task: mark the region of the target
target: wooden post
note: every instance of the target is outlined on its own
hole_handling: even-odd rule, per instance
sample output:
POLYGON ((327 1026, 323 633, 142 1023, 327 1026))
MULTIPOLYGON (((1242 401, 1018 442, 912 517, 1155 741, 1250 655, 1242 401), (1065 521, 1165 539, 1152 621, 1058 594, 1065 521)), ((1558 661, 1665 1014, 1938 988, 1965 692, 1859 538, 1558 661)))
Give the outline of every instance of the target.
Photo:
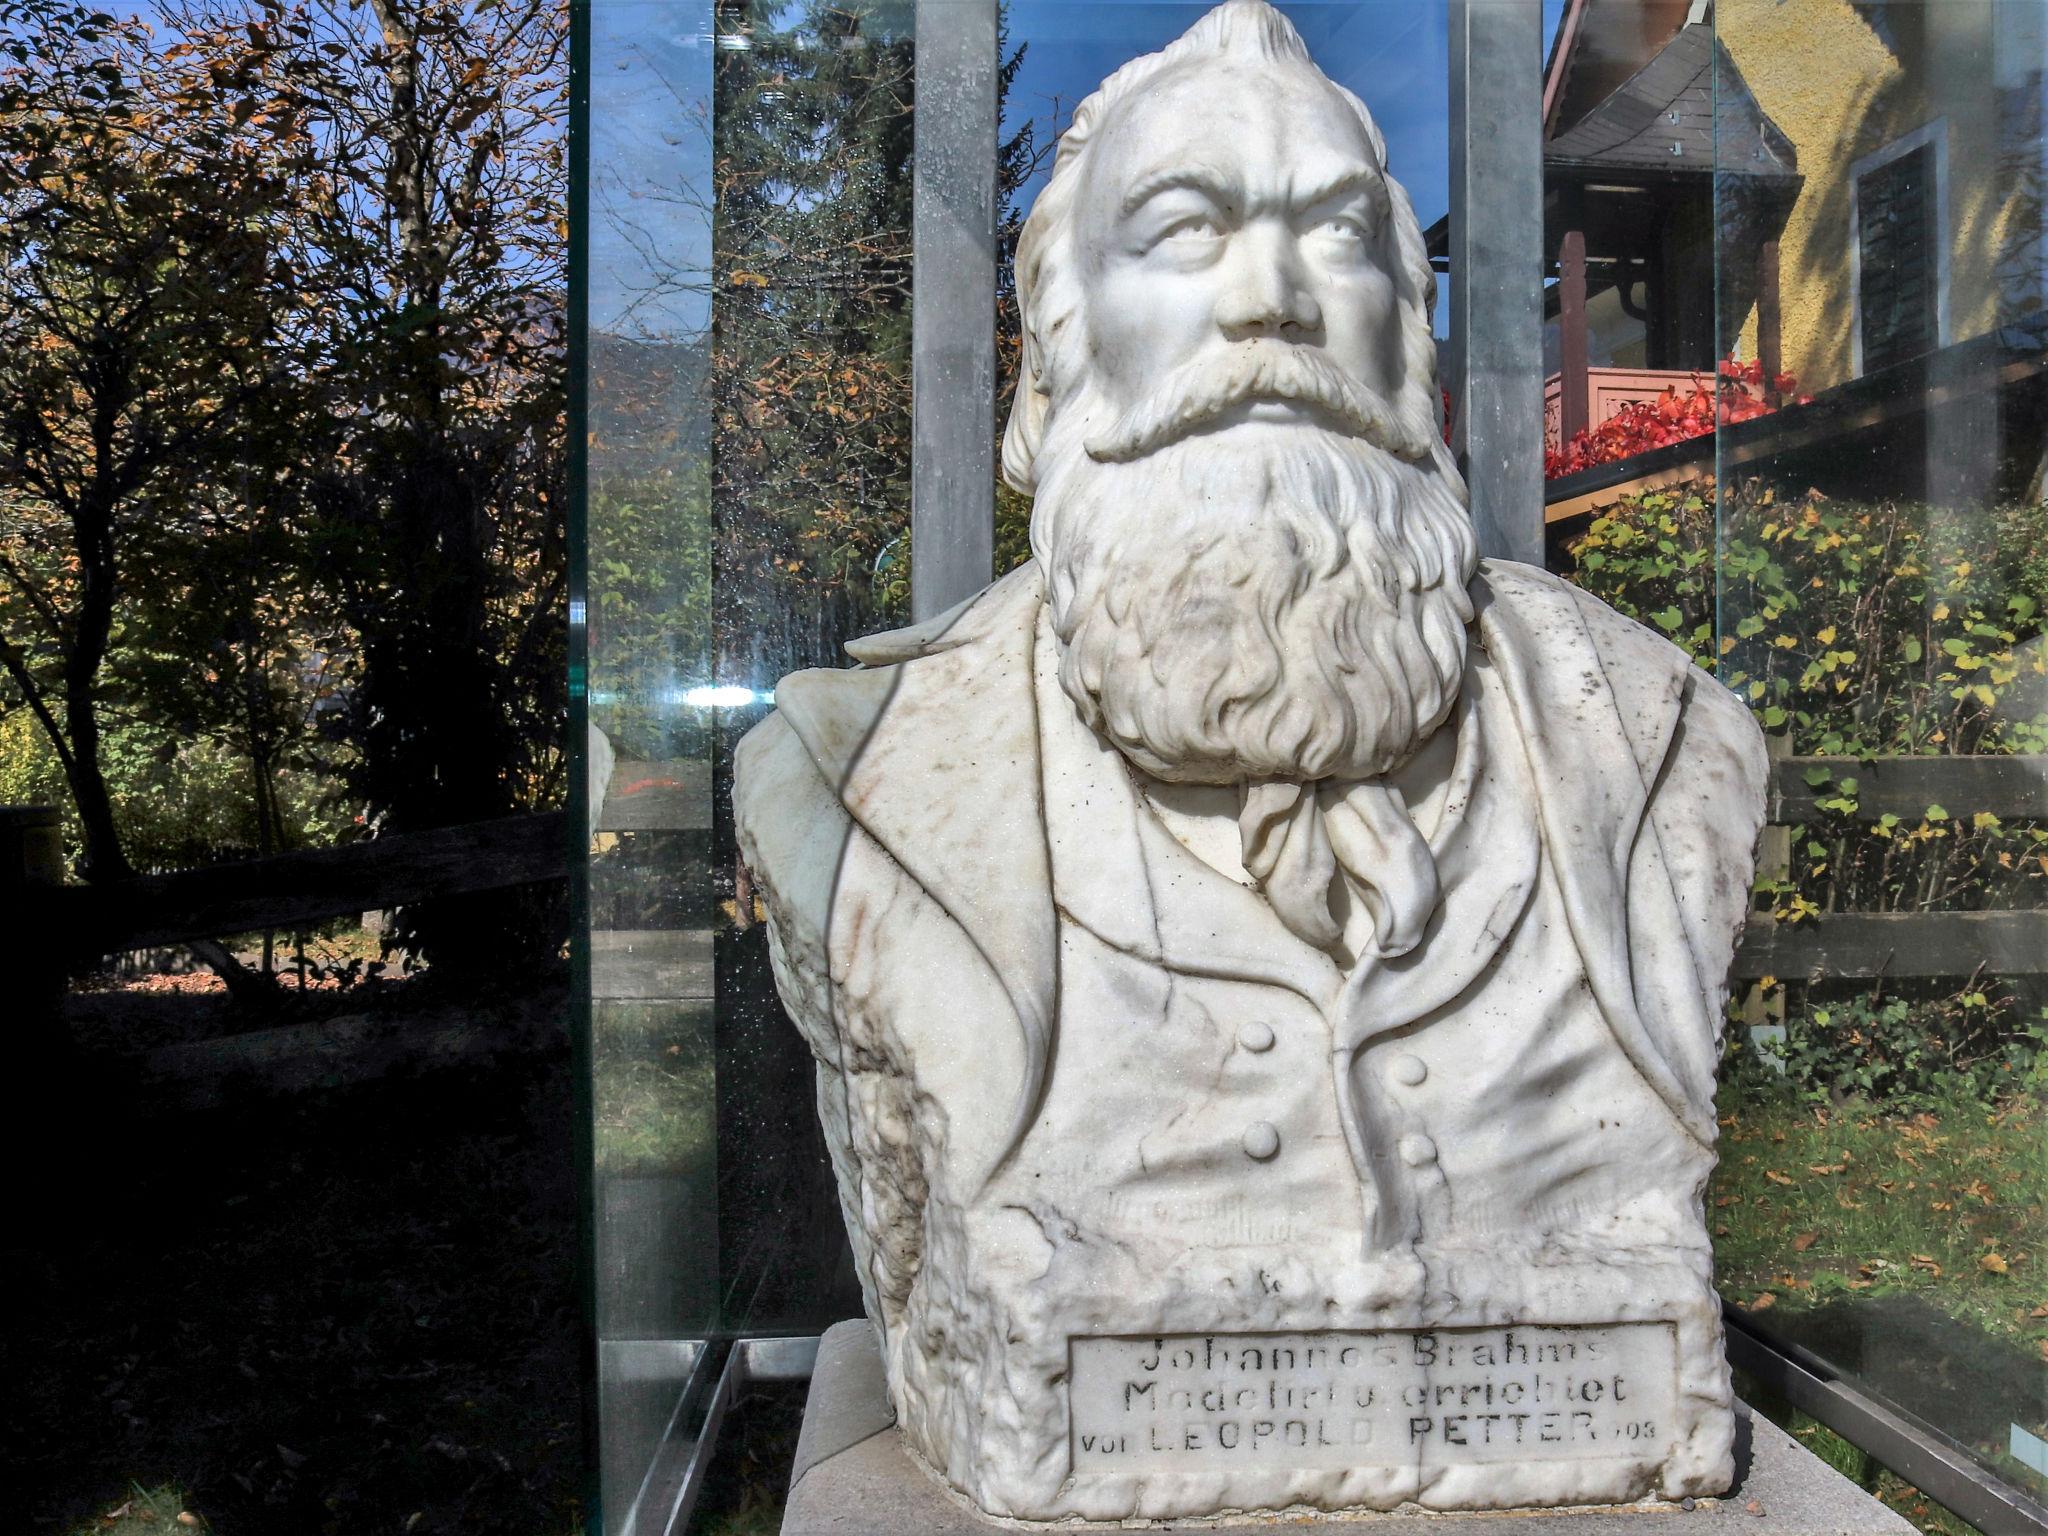
POLYGON ((1582 231, 1575 228, 1564 233, 1559 254, 1560 292, 1560 449, 1589 425, 1590 406, 1588 373, 1587 294, 1585 237, 1582 231))
POLYGON ((49 1064, 63 1047, 62 1011, 67 982, 64 948, 53 929, 51 891, 64 883, 61 819, 56 808, 40 806, 0 806, 0 912, 19 944, 18 956, 25 965, 27 978, 11 989, 17 997, 25 993, 30 1027, 26 1039, 31 1055, 38 1059, 26 1065, 26 1081, 34 1082, 36 1069, 49 1064))
POLYGON ((1766 399, 1776 404, 1775 379, 1782 370, 1782 326, 1779 243, 1774 239, 1763 243, 1758 256, 1758 357, 1763 373, 1762 388, 1766 399))

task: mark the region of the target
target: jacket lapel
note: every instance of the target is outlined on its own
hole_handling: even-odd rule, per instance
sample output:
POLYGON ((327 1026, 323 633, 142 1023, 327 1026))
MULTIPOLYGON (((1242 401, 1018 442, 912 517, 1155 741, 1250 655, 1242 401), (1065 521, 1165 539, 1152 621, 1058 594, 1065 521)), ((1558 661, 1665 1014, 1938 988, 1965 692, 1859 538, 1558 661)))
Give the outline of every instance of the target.
POLYGON ((870 670, 815 670, 791 674, 778 685, 776 703, 856 822, 958 923, 1004 989, 1023 1033, 1026 1080, 1016 1106, 1010 1148, 1036 1115, 1051 1049, 1057 980, 1057 940, 1043 804, 1032 654, 1040 596, 1035 567, 1027 566, 920 633, 873 638, 860 653, 877 659, 904 658, 870 670))
MULTIPOLYGON (((1533 777, 1540 821, 1567 915, 1596 1000, 1623 1051, 1684 1127, 1705 1144, 1713 1139, 1711 1108, 1702 1109, 1697 1063, 1688 1059, 1683 1041, 1714 1037, 1708 1020, 1660 1016, 1671 1007, 1703 1009, 1698 987, 1661 989, 1659 1016, 1651 1020, 1638 1003, 1634 964, 1655 966, 1671 955, 1634 955, 1639 931, 1629 888, 1630 863, 1660 767, 1671 744, 1691 663, 1675 646, 1599 645, 1582 606, 1563 581, 1513 562, 1485 561, 1474 585, 1481 639, 1508 688, 1533 777), (1617 649, 1631 664, 1611 671, 1602 664, 1603 649, 1617 649)), ((1639 893, 1646 907, 1669 906, 1669 891, 1639 893)), ((1594 621, 1620 629, 1627 621, 1597 613, 1594 621)))

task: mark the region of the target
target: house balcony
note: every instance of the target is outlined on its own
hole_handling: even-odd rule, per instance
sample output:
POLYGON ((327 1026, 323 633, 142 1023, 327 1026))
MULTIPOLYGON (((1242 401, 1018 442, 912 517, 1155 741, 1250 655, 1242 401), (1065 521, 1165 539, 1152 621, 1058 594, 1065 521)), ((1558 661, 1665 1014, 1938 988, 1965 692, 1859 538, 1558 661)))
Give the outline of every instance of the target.
MULTIPOLYGON (((1582 371, 1582 388, 1577 392, 1584 409, 1574 415, 1576 426, 1592 429, 1611 419, 1627 404, 1656 402, 1668 388, 1683 393, 1697 383, 1712 388, 1714 371, 1589 367, 1582 371)), ((1546 449, 1560 450, 1565 440, 1564 374, 1550 374, 1544 385, 1544 432, 1546 449)))

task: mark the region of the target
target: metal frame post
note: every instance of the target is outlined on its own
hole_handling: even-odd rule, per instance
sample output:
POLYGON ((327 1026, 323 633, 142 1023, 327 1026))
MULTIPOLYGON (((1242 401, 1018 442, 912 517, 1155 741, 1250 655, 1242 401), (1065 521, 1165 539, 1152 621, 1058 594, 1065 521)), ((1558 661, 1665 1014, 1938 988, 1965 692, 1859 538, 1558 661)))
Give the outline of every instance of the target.
POLYGON ((940 614, 985 586, 993 575, 997 116, 998 34, 997 0, 917 0, 915 15, 914 211, 912 320, 913 414, 911 534, 913 619, 940 614))
POLYGON ((1449 0, 1451 171, 1449 230, 1454 448, 1467 477, 1481 553, 1540 565, 1544 559, 1542 310, 1543 224, 1541 101, 1541 0, 1449 0))

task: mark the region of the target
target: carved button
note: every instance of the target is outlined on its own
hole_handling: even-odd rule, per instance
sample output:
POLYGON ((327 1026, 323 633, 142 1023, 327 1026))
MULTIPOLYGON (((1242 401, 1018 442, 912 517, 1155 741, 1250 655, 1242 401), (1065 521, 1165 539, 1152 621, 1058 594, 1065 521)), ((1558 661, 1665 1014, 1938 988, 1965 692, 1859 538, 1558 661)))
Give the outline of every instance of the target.
POLYGON ((1429 1136, 1417 1133, 1402 1137, 1398 1144, 1398 1152, 1403 1162, 1411 1168, 1421 1168, 1435 1161, 1438 1150, 1429 1136))
POLYGON ((1275 1156, 1279 1150, 1280 1138, 1276 1127, 1268 1121, 1255 1122, 1245 1130, 1242 1140, 1243 1151, 1253 1160, 1266 1161, 1275 1156))
POLYGON ((1393 1058, 1389 1066, 1389 1075, 1398 1084, 1411 1087, 1420 1085, 1427 1076, 1427 1065, 1418 1057, 1412 1054, 1402 1054, 1393 1058))
POLYGON ((1271 1026, 1264 1021, 1252 1020, 1241 1025, 1238 1032, 1239 1043, 1246 1050, 1253 1053, 1262 1053, 1272 1048, 1275 1043, 1275 1034, 1271 1026))

